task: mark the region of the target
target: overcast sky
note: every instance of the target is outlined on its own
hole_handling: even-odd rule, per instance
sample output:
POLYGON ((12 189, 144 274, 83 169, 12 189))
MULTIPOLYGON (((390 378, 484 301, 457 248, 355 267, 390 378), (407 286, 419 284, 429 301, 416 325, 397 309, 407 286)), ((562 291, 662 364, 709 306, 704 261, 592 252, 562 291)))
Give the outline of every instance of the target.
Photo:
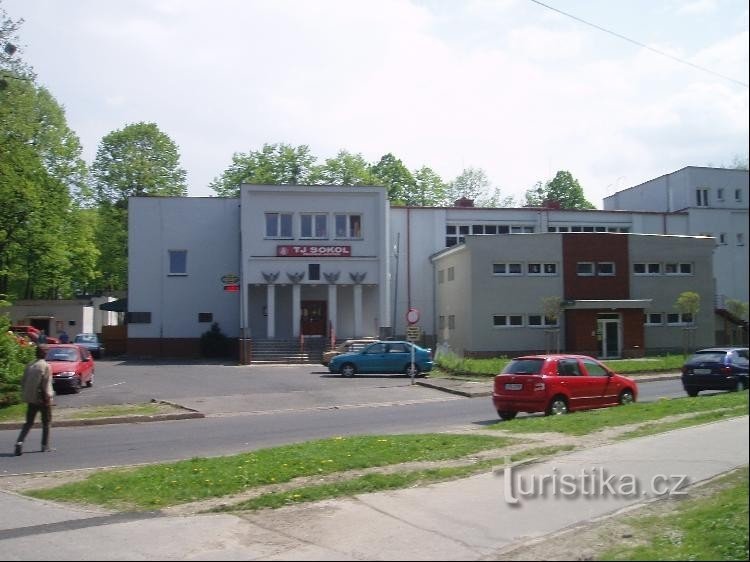
POLYGON ((687 166, 725 165, 748 155, 748 0, 545 0, 545 4, 701 68, 684 64, 528 0, 59 0, 0 0, 10 18, 25 20, 19 32, 24 59, 66 111, 68 123, 81 139, 85 160, 91 164, 102 136, 135 122, 153 122, 178 145, 191 196, 214 195, 208 184, 228 167, 233 153, 260 149, 264 143, 307 144, 320 163, 344 148, 373 162, 390 151, 411 170, 428 165, 449 182, 467 167, 482 168, 503 194, 520 197, 538 181, 550 180, 558 169, 569 170, 580 182, 589 201, 601 209, 603 196, 687 166))

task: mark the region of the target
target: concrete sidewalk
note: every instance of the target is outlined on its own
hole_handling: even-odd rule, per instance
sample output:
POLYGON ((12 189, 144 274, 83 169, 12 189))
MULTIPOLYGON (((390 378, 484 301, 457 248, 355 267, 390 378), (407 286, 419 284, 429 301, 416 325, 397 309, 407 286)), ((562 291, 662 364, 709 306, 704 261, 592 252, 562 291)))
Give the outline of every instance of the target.
POLYGON ((748 463, 748 420, 747 416, 565 454, 544 462, 423 487, 372 494, 239 515, 218 514, 179 517, 154 514, 109 514, 35 500, 6 492, 0 493, 0 549, 5 560, 228 560, 473 560, 499 557, 501 550, 515 543, 554 532, 653 498, 657 492, 685 476, 693 484, 748 463), (524 494, 545 478, 562 479, 564 475, 576 483, 575 496, 524 494), (598 484, 609 480, 615 493, 598 484))

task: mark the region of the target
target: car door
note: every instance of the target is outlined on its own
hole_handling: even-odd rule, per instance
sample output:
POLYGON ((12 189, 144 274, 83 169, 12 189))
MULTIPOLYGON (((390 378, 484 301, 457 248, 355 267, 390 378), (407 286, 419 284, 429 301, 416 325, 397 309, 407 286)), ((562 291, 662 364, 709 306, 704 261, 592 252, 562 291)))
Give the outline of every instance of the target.
POLYGON ((80 363, 81 367, 81 380, 82 384, 88 383, 91 379, 93 374, 94 368, 94 363, 93 358, 91 352, 87 348, 79 347, 81 359, 80 363))
MULTIPOLYGON (((590 399, 588 395, 587 382, 582 375, 581 367, 577 358, 561 358, 557 364, 557 370, 556 383, 561 391, 568 396, 568 406, 569 410, 575 410, 589 407, 590 399)), ((554 389, 552 395, 559 391, 554 389)))
POLYGON ((589 407, 600 407, 617 402, 619 389, 607 370, 603 365, 592 359, 581 359, 584 370, 584 375, 582 379, 585 383, 586 388, 587 400, 589 407))
POLYGON ((408 345, 402 342, 388 343, 388 351, 387 366, 388 372, 395 373, 399 373, 404 371, 406 365, 411 361, 411 350, 408 345))
POLYGON ((387 363, 388 358, 387 349, 387 345, 384 343, 375 343, 366 348, 360 355, 360 360, 358 361, 357 370, 361 372, 377 373, 382 372, 387 363))

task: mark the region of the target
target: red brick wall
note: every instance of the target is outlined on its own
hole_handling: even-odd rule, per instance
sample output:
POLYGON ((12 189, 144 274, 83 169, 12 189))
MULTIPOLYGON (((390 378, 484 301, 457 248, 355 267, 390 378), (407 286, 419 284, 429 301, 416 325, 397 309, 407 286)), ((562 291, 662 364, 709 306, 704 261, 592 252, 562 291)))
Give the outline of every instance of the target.
POLYGON ((593 300, 604 299, 629 299, 629 272, 628 243, 627 236, 613 233, 565 233, 562 237, 564 298, 593 300), (577 262, 615 262, 615 276, 579 276, 576 272, 577 262))

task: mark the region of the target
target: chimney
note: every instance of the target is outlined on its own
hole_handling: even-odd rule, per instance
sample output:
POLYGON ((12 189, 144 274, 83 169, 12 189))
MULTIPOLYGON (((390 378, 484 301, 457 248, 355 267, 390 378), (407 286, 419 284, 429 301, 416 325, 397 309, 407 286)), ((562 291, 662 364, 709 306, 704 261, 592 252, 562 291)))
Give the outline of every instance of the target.
POLYGON ((461 197, 461 198, 455 201, 454 203, 454 207, 474 207, 474 200, 466 198, 467 197, 461 197))

